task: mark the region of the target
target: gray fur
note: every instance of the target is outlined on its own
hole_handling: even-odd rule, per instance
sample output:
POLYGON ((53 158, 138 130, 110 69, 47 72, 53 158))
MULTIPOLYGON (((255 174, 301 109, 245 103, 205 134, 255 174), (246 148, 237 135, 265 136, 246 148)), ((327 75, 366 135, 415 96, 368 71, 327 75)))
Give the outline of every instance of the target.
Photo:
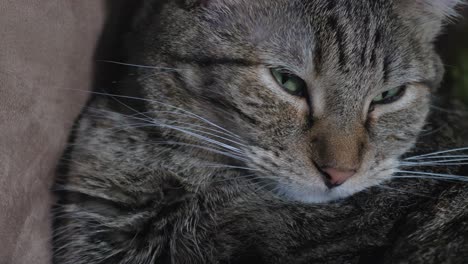
MULTIPOLYGON (((127 86, 107 94, 98 94, 79 121, 67 171, 60 182, 60 204, 57 208, 56 263, 407 263, 459 263, 468 258, 466 220, 468 212, 463 204, 468 194, 461 185, 410 179, 389 181, 402 163, 402 156, 414 147, 429 112, 431 95, 440 84, 443 72, 439 58, 434 51, 433 42, 445 17, 457 2, 448 0, 388 1, 211 0, 205 1, 146 1, 134 21, 134 30, 128 37, 129 61, 139 66, 126 77, 127 86), (309 86, 309 98, 296 98, 282 91, 270 78, 267 67, 284 67, 303 78, 309 86), (357 174, 338 188, 328 189, 317 166, 356 167, 357 174), (381 92, 407 84, 409 101, 401 105, 369 107, 370 101, 381 92), (435 196, 440 200, 434 201, 426 196, 435 196), (452 208, 447 214, 443 208, 452 208)), ((414 153, 466 145, 459 117, 433 114, 432 122, 463 136, 456 138, 440 130, 436 139, 421 137, 414 153)), ((428 168, 433 172, 456 173, 459 167, 428 168)))

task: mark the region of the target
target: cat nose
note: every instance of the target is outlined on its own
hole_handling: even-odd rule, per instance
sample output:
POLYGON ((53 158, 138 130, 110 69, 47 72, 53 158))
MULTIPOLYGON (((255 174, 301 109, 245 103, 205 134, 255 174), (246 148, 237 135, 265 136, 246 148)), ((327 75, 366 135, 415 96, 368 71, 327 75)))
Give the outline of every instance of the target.
POLYGON ((321 168, 321 170, 324 175, 325 185, 326 183, 327 187, 331 189, 337 187, 341 185, 350 178, 354 175, 356 174, 356 170, 344 169, 340 169, 329 167, 325 167, 327 168, 321 168))

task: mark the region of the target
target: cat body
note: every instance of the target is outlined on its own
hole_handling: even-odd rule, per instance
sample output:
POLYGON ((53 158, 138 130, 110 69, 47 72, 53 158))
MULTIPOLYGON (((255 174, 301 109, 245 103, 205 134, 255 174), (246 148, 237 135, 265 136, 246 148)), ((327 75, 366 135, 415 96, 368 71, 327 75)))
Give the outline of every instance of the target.
MULTIPOLYGON (((56 209, 55 263, 433 263, 462 263, 468 258, 467 191, 462 184, 416 179, 389 180, 404 164, 403 157, 466 145, 467 124, 459 114, 433 113, 430 120, 433 126, 442 127, 436 138, 420 136, 428 116, 431 96, 442 80, 443 69, 432 42, 457 1, 298 1, 254 1, 232 0, 168 1, 144 1, 134 17, 132 32, 127 35, 127 67, 121 84, 111 91, 97 92, 77 124, 72 146, 65 157, 70 161, 58 180, 59 205, 56 209)), ((460 172, 459 166, 437 167, 427 168, 427 172, 443 174, 460 172)))

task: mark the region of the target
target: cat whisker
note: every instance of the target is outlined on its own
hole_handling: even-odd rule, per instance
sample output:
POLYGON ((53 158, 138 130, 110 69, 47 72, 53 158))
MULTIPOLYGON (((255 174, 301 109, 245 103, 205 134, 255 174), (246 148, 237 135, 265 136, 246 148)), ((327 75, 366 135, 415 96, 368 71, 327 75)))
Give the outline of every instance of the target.
MULTIPOLYGON (((242 140, 242 138, 233 135, 225 132, 222 130, 210 128, 208 128, 205 126, 197 124, 184 122, 176 119, 168 119, 154 118, 150 117, 152 118, 144 118, 144 120, 152 121, 155 120, 165 123, 170 123, 168 122, 174 123, 181 124, 193 127, 202 128, 205 130, 211 131, 225 136, 234 138, 237 140, 242 140)), ((187 114, 174 111, 160 110, 152 110, 154 111, 140 112, 133 115, 124 115, 122 114, 124 117, 135 118, 139 115, 156 114, 167 114, 174 115, 177 117, 182 117, 195 118, 192 116, 187 114)), ((99 110, 104 111, 108 113, 112 113, 119 114, 121 113, 100 109, 96 109, 99 110)), ((140 120, 143 118, 137 118, 140 119, 140 120)))
POLYGON ((117 115, 123 117, 133 120, 141 121, 150 123, 151 119, 143 118, 138 117, 137 114, 131 115, 127 115, 120 113, 98 108, 87 107, 87 109, 91 110, 90 112, 86 112, 85 115, 88 117, 101 118, 105 118, 114 121, 118 121, 113 119, 113 116, 117 115))
MULTIPOLYGON (((424 175, 441 176, 456 176, 458 175, 445 174, 439 173, 423 172, 417 171, 413 171, 397 170, 396 173, 400 173, 415 174, 424 175)), ((460 177, 464 177, 466 176, 457 176, 460 177)))
MULTIPOLYGON (((192 148, 201 149, 207 151, 224 156, 237 160, 244 162, 249 161, 241 156, 240 156, 233 153, 227 152, 219 148, 218 149, 211 147, 193 144, 177 142, 167 141, 159 141, 157 142, 147 143, 147 145, 166 145, 183 146, 192 148)), ((221 164, 215 164, 211 163, 210 165, 215 169, 217 165, 219 169, 220 168, 241 169, 255 171, 261 171, 259 170, 253 169, 245 167, 225 165, 221 164)), ((85 163, 81 163, 75 160, 67 159, 63 157, 59 160, 66 162, 72 162, 76 166, 84 167, 88 168, 90 165, 85 163)), ((69 144, 71 147, 77 144, 69 144)), ((166 150, 170 152, 170 149, 166 150)), ((196 166, 190 166, 193 168, 196 166)), ((61 189, 56 189, 59 190, 61 189)))
MULTIPOLYGON (((137 110, 126 104, 121 101, 113 96, 110 97, 110 98, 122 105, 130 110, 135 112, 135 114, 140 115, 141 115, 146 118, 148 119, 146 120, 151 120, 152 118, 145 114, 143 114, 137 110)), ((145 120, 147 119, 142 119, 145 120)))
MULTIPOLYGON (((248 175, 236 176, 229 178, 211 181, 209 182, 212 183, 219 183, 232 181, 247 180, 271 180, 273 179, 272 176, 260 176, 256 174, 250 174, 248 175)), ((239 187, 254 185, 255 185, 259 184, 255 182, 250 182, 250 183, 246 185, 238 184, 238 182, 236 186, 239 187)))
POLYGON ((411 160, 425 158, 432 157, 436 155, 442 154, 459 152, 464 151, 468 151, 468 147, 462 147, 464 148, 459 148, 448 150, 435 152, 421 155, 414 156, 406 158, 404 159, 407 160, 411 160))
POLYGON ((196 148, 212 152, 218 154, 233 158, 234 159, 246 162, 249 160, 245 158, 236 154, 222 151, 212 148, 209 147, 192 144, 176 142, 172 142, 168 141, 167 142, 163 142, 151 143, 153 144, 168 145, 183 146, 196 148))
POLYGON ((231 169, 245 170, 252 171, 263 172, 263 170, 256 169, 247 167, 238 166, 226 165, 224 164, 208 163, 205 164, 203 163, 201 167, 212 168, 217 168, 224 169, 222 168, 231 169))
POLYGON ((436 105, 430 105, 431 109, 446 113, 453 114, 468 114, 468 111, 458 110, 447 109, 436 105))
POLYGON ((252 174, 250 178, 248 179, 251 179, 253 184, 258 185, 259 185, 258 180, 269 180, 274 182, 275 183, 282 178, 279 177, 274 175, 268 175, 256 174, 252 174), (255 182, 256 181, 258 182, 255 182))
POLYGON ((235 152, 241 154, 244 152, 240 149, 235 147, 214 139, 208 136, 215 137, 237 145, 247 147, 243 144, 228 138, 208 132, 196 129, 189 128, 185 127, 182 127, 166 124, 159 122, 158 124, 157 120, 152 119, 150 123, 147 119, 135 118, 141 120, 142 120, 146 123, 137 123, 119 127, 120 129, 125 128, 151 127, 167 128, 181 132, 185 134, 207 142, 235 152))
MULTIPOLYGON (((179 107, 168 104, 160 101, 143 98, 115 94, 78 89, 65 89, 67 90, 81 92, 89 94, 104 96, 115 98, 134 100, 145 102, 158 104, 173 109, 180 111, 209 125, 217 128, 235 137, 240 139, 240 136, 216 124, 201 116, 179 107)), ((122 104, 133 111, 137 114, 141 114, 141 113, 119 101, 122 104)), ((149 119, 150 117, 145 116, 149 119)))
MULTIPOLYGON (((181 125, 185 125, 185 129, 210 135, 230 142, 239 145, 246 146, 240 143, 238 138, 234 138, 234 137, 222 131, 215 129, 205 127, 200 125, 196 125, 176 120, 161 119, 157 119, 160 123, 164 123, 168 122, 175 123, 181 125), (193 129, 193 127, 202 129, 204 130, 193 129), (211 131, 212 133, 203 130, 211 131), (219 133, 219 135, 214 133, 219 133)), ((101 109, 97 109, 104 113, 121 115, 128 118, 144 122, 145 123, 138 124, 138 127, 143 127, 147 124, 153 124, 156 119, 150 118, 141 118, 136 116, 140 115, 145 113, 139 113, 132 115, 126 115, 119 113, 101 109)), ((103 114, 104 115, 97 115, 93 117, 99 118, 106 118, 112 119, 107 116, 103 114)), ((130 125, 128 126, 121 126, 121 128, 137 128, 134 126, 130 125)), ((91 117, 94 115, 86 115, 91 117)), ((177 114, 176 112, 172 114, 177 114)), ((146 112, 149 113, 151 112, 146 112)))
POLYGON ((404 161, 400 162, 400 165, 405 166, 455 166, 466 165, 468 161, 468 157, 462 156, 460 156, 464 158, 456 158, 437 160, 428 159, 413 161, 404 161))
MULTIPOLYGON (((256 193, 265 192, 265 190, 269 189, 269 188, 277 186, 277 182, 275 181, 271 181, 273 182, 268 182, 264 184, 252 183, 256 185, 251 185, 253 186, 257 185, 257 187, 252 190, 256 193)), ((269 180, 274 179, 269 176, 267 177, 262 178, 265 179, 269 180)))
POLYGON ((468 182, 468 176, 464 176, 448 174, 436 173, 427 172, 411 171, 398 170, 397 173, 401 173, 406 175, 395 175, 391 177, 396 178, 425 178, 429 179, 448 180, 464 181, 468 182))
POLYGON ((447 123, 446 125, 440 126, 437 128, 430 130, 425 130, 421 131, 424 133, 421 133, 421 137, 426 137, 437 133, 448 127, 447 123))
MULTIPOLYGON (((186 110, 179 107, 173 106, 169 104, 162 102, 148 99, 129 96, 119 95, 107 93, 95 92, 90 92, 93 94, 118 98, 136 100, 162 105, 173 109, 178 110, 191 116, 210 125, 222 130, 223 131, 230 134, 231 135, 240 138, 240 136, 235 134, 232 132, 198 115, 186 110)), ((129 109, 131 109, 137 113, 139 112, 132 108, 129 109)))
POLYGON ((468 178, 463 176, 454 176, 450 177, 446 176, 447 177, 437 176, 432 176, 414 175, 405 175, 401 176, 392 176, 392 178, 399 179, 419 179, 438 180, 447 181, 464 182, 468 182, 468 178))
POLYGON ((419 159, 414 159, 417 160, 421 160, 423 161, 428 160, 432 160, 441 159, 439 160, 448 159, 468 159, 468 155, 443 155, 441 156, 433 156, 423 157, 419 159))
POLYGON ((421 167, 425 166, 429 167, 444 166, 461 166, 468 165, 468 163, 432 163, 429 162, 425 163, 401 163, 400 165, 404 167, 421 167))
MULTIPOLYGON (((155 123, 159 126, 160 125, 164 127, 165 126, 169 126, 167 127, 176 129, 174 128, 182 129, 186 131, 192 132, 196 132, 204 134, 210 136, 227 141, 228 142, 233 143, 240 146, 244 147, 248 147, 247 146, 237 141, 218 135, 208 132, 202 130, 194 129, 190 127, 185 127, 175 126, 163 123, 155 123)), ((237 151, 241 151, 240 149, 236 148, 237 151)), ((222 142, 216 141, 217 143, 221 143, 222 142)), ((198 134, 198 135, 202 136, 199 134, 198 134)))
POLYGON ((97 62, 107 63, 125 66, 140 68, 148 69, 152 69, 170 71, 183 71, 188 69, 173 68, 167 67, 162 67, 146 65, 135 64, 109 60, 97 60, 97 62))
POLYGON ((151 127, 151 125, 149 125, 146 123, 131 123, 133 124, 128 124, 124 125, 114 126, 110 128, 106 129, 112 133, 118 133, 124 131, 125 131, 128 129, 136 129, 140 128, 151 127))
POLYGON ((213 144, 219 146, 228 150, 233 151, 239 154, 243 154, 243 151, 240 149, 214 139, 186 130, 186 129, 175 126, 170 125, 153 123, 154 125, 155 126, 163 128, 167 128, 184 133, 187 135, 192 136, 196 138, 213 144))
MULTIPOLYGON (((224 136, 237 140, 242 142, 243 141, 242 138, 238 137, 239 136, 234 136, 225 132, 224 132, 221 130, 210 128, 205 127, 205 126, 189 123, 183 122, 176 119, 172 120, 164 119, 157 119, 164 121, 164 120, 176 123, 178 124, 189 125, 192 127, 202 128, 205 130, 206 130, 218 133, 224 136)), ((177 115, 182 116, 186 116, 187 118, 187 115, 181 114, 176 112, 162 111, 154 111, 152 112, 163 113, 168 113, 177 115)))
POLYGON ((429 198, 434 199, 433 197, 419 193, 412 192, 405 190, 400 189, 382 185, 378 185, 375 187, 386 190, 395 191, 403 193, 409 194, 426 198, 429 198))
MULTIPOLYGON (((238 142, 231 139, 225 138, 225 137, 208 132, 202 130, 194 129, 190 127, 182 127, 165 124, 161 123, 156 125, 156 127, 164 128, 168 128, 182 132, 186 133, 184 132, 190 132, 189 135, 193 136, 192 133, 197 135, 204 138, 198 138, 203 140, 208 141, 208 138, 216 142, 217 143, 210 142, 216 145, 224 144, 226 145, 221 147, 232 150, 235 149, 235 152, 241 153, 240 149, 232 146, 226 147, 228 145, 214 139, 213 138, 217 138, 240 146, 247 147, 243 144, 238 142), (185 131, 179 131, 183 129, 185 131), (208 136, 214 137, 210 138, 208 136)), ((134 128, 155 127, 154 123, 149 124, 145 123, 133 123, 135 124, 130 124, 126 126, 122 126, 118 127, 119 129, 134 128)))

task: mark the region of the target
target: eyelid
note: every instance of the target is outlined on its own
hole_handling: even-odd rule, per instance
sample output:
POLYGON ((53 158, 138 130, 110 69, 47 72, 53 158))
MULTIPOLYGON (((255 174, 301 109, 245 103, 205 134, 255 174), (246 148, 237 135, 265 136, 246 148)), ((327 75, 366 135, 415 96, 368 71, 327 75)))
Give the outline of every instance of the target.
POLYGON ((395 95, 389 98, 385 99, 381 101, 374 102, 374 99, 371 103, 371 105, 381 105, 390 104, 395 102, 402 98, 406 93, 409 86, 410 85, 404 85, 388 90, 387 90, 379 94, 380 95, 386 92, 387 92, 391 91, 395 89, 399 89, 398 94, 395 95))
POLYGON ((378 90, 378 91, 373 94, 373 98, 381 94, 392 90, 397 88, 404 87, 408 88, 411 87, 415 86, 418 87, 425 86, 423 87, 428 87, 426 83, 431 83, 428 81, 412 81, 408 82, 399 84, 396 84, 395 87, 391 88, 383 88, 378 90))
POLYGON ((411 81, 404 84, 405 86, 409 87, 426 88, 432 89, 436 87, 437 86, 433 81, 427 80, 417 80, 415 81, 411 81))
POLYGON ((304 75, 300 73, 302 72, 297 72, 291 68, 287 67, 286 67, 283 65, 269 64, 265 64, 265 67, 269 70, 275 69, 280 71, 283 73, 291 74, 300 77, 302 80, 302 75, 304 75))
POLYGON ((270 71, 272 70, 276 70, 283 74, 293 75, 298 76, 291 71, 283 67, 268 67, 270 71))
POLYGON ((431 91, 435 90, 437 87, 437 85, 432 81, 425 80, 427 81, 414 82, 409 84, 409 86, 414 86, 412 87, 427 89, 431 91))

